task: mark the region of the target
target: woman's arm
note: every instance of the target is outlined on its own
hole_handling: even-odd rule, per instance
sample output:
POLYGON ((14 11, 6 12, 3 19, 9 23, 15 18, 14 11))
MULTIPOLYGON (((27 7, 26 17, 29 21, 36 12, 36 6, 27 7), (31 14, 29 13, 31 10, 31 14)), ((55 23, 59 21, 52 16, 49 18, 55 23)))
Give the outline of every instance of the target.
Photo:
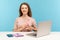
POLYGON ((17 28, 18 29, 16 24, 15 22, 13 32, 17 32, 17 28))
POLYGON ((18 21, 17 18, 14 24, 14 27, 13 32, 17 32, 18 27, 17 23, 18 21))
POLYGON ((33 20, 32 27, 33 31, 37 31, 36 22, 37 21, 33 20))

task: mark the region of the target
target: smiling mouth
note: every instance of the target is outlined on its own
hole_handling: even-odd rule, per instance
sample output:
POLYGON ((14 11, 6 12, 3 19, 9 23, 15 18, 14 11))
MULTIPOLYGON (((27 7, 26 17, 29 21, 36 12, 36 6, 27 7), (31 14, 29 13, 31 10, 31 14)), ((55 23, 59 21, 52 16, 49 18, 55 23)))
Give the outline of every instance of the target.
POLYGON ((25 10, 22 12, 27 12, 25 10))

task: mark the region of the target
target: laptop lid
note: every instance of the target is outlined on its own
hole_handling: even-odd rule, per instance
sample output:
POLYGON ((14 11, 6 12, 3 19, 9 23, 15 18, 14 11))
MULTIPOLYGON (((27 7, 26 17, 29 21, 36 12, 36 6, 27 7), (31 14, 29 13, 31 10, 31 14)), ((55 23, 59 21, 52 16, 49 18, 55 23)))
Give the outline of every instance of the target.
POLYGON ((43 22, 39 22, 38 25, 37 33, 37 37, 43 36, 49 34, 51 30, 51 28, 52 22, 50 21, 45 21, 43 22))

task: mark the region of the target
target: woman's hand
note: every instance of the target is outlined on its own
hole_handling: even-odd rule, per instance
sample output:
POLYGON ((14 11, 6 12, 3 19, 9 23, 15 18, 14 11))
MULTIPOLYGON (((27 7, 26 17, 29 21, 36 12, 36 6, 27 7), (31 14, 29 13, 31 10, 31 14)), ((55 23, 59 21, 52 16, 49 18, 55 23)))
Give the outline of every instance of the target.
POLYGON ((18 31, 21 32, 26 28, 25 25, 21 25, 23 26, 18 27, 18 31))
POLYGON ((38 30, 36 29, 38 28, 34 27, 24 24, 26 23, 23 24, 19 27, 17 31, 20 32, 24 31, 22 32, 26 31, 24 32, 29 32, 33 30, 36 31, 38 30))
POLYGON ((28 32, 32 31, 32 27, 30 26, 28 26, 24 29, 28 32))
POLYGON ((28 29, 26 23, 22 23, 24 24, 20 25, 20 27, 18 27, 18 31, 27 31, 29 28, 28 29))
POLYGON ((37 32, 37 28, 35 27, 33 27, 33 31, 37 32))

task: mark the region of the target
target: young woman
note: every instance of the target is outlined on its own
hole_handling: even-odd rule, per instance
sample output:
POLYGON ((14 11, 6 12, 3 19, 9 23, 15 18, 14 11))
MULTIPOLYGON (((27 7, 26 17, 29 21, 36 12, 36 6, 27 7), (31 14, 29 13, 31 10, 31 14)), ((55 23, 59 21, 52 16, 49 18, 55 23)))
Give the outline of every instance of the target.
POLYGON ((36 24, 35 20, 32 18, 32 15, 30 7, 27 3, 25 3, 25 2, 21 4, 19 10, 19 16, 16 20, 14 26, 14 30, 12 31, 17 32, 28 32, 33 31, 37 31, 36 24))

